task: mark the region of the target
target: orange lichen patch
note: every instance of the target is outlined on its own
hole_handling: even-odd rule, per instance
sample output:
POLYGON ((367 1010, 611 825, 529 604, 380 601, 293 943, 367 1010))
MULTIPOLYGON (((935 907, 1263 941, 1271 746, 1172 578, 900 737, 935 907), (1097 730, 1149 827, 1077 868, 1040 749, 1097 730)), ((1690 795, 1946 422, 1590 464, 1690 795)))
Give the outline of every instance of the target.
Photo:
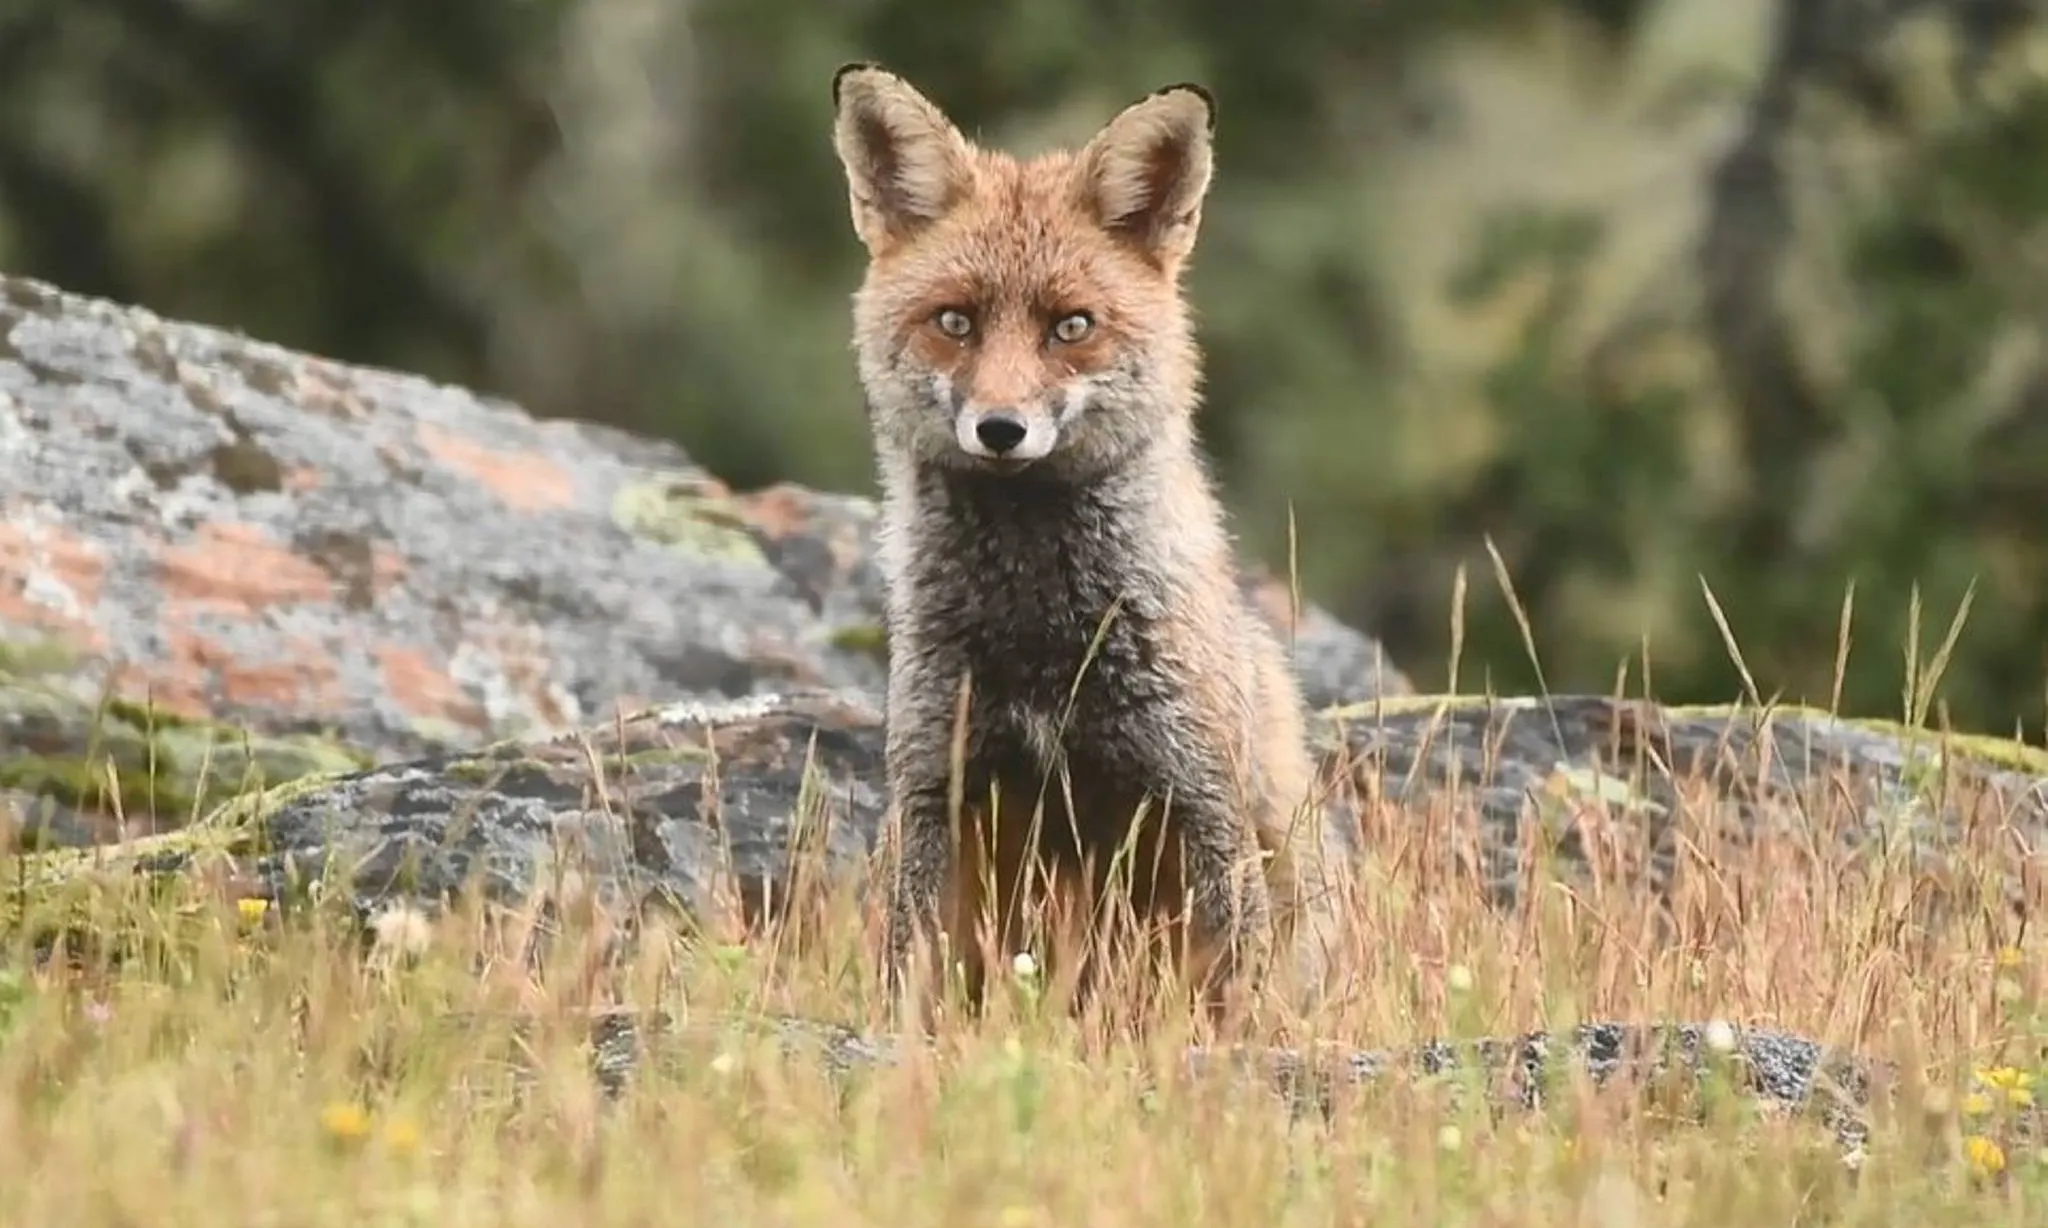
POLYGON ((336 714, 342 709, 335 671, 330 665, 315 659, 295 664, 227 664, 221 668, 219 692, 223 701, 228 704, 298 714, 336 714))
POLYGON ((811 501, 806 491, 791 484, 780 483, 758 491, 731 497, 735 509, 747 522, 772 538, 779 540, 804 531, 811 522, 811 501))
POLYGON ((473 647, 495 660, 510 686, 530 704, 535 716, 542 721, 559 725, 579 721, 582 714, 566 710, 563 702, 566 698, 553 684, 553 662, 547 653, 545 638, 539 627, 529 623, 506 622, 471 628, 465 637, 473 647))
POLYGON ((334 583, 323 569, 281 544, 258 527, 246 523, 218 522, 202 526, 193 542, 167 549, 159 563, 166 602, 216 610, 249 612, 269 606, 293 603, 325 603, 335 599, 334 583))
POLYGON ((375 650, 384 690, 394 704, 413 716, 439 719, 480 728, 486 724, 485 714, 451 675, 420 650, 392 645, 381 645, 375 650))
POLYGON ((368 417, 369 411, 362 399, 348 384, 346 372, 329 363, 308 361, 295 368, 287 394, 292 401, 306 409, 338 418, 358 420, 368 417))
POLYGON ((339 675, 322 645, 305 637, 291 637, 283 642, 273 660, 252 660, 215 645, 219 696, 227 704, 302 715, 338 716, 349 706, 339 675))
POLYGON ((744 521, 774 541, 805 535, 825 544, 837 579, 844 580, 867 558, 871 547, 865 528, 857 519, 825 503, 815 492, 794 484, 780 483, 752 493, 732 497, 732 504, 744 521))
POLYGON ((405 556, 389 544, 380 542, 373 545, 371 555, 371 587, 373 596, 381 599, 404 580, 409 571, 409 566, 405 556))
POLYGON ((58 526, 30 526, 0 521, 0 624, 57 633, 84 651, 104 651, 104 634, 90 617, 100 598, 106 569, 102 554, 91 542, 58 526))
POLYGON ((537 511, 568 507, 574 502, 575 490, 572 476, 551 458, 539 452, 496 450, 425 423, 418 428, 418 440, 425 451, 444 466, 465 475, 494 493, 509 506, 519 510, 537 511))
POLYGON ((167 612, 166 653, 146 666, 129 664, 114 672, 117 692, 138 702, 148 701, 169 714, 191 718, 219 716, 221 707, 239 706, 295 715, 336 715, 348 705, 338 673, 320 644, 304 637, 289 638, 265 659, 255 659, 190 626, 190 620, 199 610, 185 605, 167 612))

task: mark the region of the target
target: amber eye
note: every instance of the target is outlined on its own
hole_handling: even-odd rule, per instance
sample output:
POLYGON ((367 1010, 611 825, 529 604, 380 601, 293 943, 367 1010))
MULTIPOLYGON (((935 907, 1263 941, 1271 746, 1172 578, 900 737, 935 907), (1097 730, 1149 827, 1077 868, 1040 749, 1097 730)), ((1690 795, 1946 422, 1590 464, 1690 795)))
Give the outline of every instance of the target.
POLYGON ((1055 322, 1051 331, 1054 338, 1062 343, 1071 344, 1079 341, 1088 335, 1093 325, 1092 317, 1087 312, 1077 312, 1066 315, 1055 322))
POLYGON ((935 317, 935 323, 942 333, 954 339, 965 339, 973 332, 973 322, 967 314, 957 309, 947 308, 939 311, 935 317))

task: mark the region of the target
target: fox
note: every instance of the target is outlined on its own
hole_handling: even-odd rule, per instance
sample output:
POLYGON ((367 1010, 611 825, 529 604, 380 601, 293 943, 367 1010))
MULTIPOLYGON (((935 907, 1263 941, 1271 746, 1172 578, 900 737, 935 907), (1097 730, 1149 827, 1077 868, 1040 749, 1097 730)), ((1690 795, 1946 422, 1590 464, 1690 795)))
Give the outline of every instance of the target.
POLYGON ((1342 848, 1315 819, 1315 769, 1299 687, 1278 632, 1242 595, 1231 535, 1194 425, 1203 374, 1184 283, 1211 178, 1215 98, 1197 83, 1166 85, 1117 112, 1085 145, 1026 157, 979 145, 901 75, 866 61, 843 65, 833 77, 833 141, 867 268, 852 298, 852 345, 871 434, 879 495, 875 552, 884 592, 886 829, 895 846, 881 952, 890 995, 930 1019, 931 967, 913 989, 917 952, 949 951, 971 1005, 988 993, 984 941, 1011 957, 1025 950, 1027 917, 1042 913, 1063 936, 1087 940, 1095 912, 1121 905, 1163 944, 1165 966, 1215 1013, 1265 986, 1282 959, 1293 960, 1301 988, 1324 983, 1342 848), (1120 857, 1130 883, 1111 881, 1120 857))

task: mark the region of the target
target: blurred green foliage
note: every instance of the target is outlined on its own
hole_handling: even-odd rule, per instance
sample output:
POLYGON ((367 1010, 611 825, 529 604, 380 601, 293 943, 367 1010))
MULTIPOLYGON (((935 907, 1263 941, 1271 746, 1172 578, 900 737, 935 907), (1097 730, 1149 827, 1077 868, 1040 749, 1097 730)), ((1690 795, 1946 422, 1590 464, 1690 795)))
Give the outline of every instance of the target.
POLYGON ((1447 681, 1457 573, 1466 572, 1459 685, 1525 689, 1538 684, 1488 551, 1506 562, 1551 688, 1651 687, 1665 699, 1725 699, 1741 685, 1701 589, 1710 586, 1761 690, 1829 704, 1845 593, 1854 581, 1854 644, 1840 702, 1862 714, 1899 714, 1910 606, 1918 586, 1923 657, 1973 585, 1973 607, 1942 692, 1958 724, 2039 734, 2048 595, 2048 27, 2030 0, 1298 0, 1259 6, 1208 0, 1043 0, 937 7, 898 0, 435 0, 9 0, 0 15, 0 267, 339 357, 417 370, 505 394, 532 408, 671 435, 727 481, 868 488, 871 465, 845 331, 860 260, 827 137, 831 70, 849 58, 877 58, 908 74, 981 138, 1025 146, 1082 139, 1119 105, 1168 80, 1199 78, 1220 96, 1219 174, 1193 279, 1211 366, 1207 434, 1248 546, 1284 566, 1292 519, 1306 592, 1380 637, 1421 685, 1447 681))

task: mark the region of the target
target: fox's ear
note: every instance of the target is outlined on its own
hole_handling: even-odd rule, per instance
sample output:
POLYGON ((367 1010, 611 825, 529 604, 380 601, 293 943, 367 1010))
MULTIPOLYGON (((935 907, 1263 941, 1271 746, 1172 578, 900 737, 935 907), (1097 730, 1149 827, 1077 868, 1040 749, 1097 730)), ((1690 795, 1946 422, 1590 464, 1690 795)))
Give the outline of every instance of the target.
POLYGON ((1193 248, 1212 171, 1212 140, 1215 110, 1212 96, 1199 85, 1181 84, 1166 87, 1125 108, 1090 141, 1082 153, 1082 191, 1100 224, 1165 268, 1185 258, 1193 248))
POLYGON ((843 66, 834 77, 834 145, 846 173, 854 230, 871 252, 877 254, 945 214, 970 189, 973 170, 971 145, 939 109, 903 79, 873 64, 859 63, 843 66))

